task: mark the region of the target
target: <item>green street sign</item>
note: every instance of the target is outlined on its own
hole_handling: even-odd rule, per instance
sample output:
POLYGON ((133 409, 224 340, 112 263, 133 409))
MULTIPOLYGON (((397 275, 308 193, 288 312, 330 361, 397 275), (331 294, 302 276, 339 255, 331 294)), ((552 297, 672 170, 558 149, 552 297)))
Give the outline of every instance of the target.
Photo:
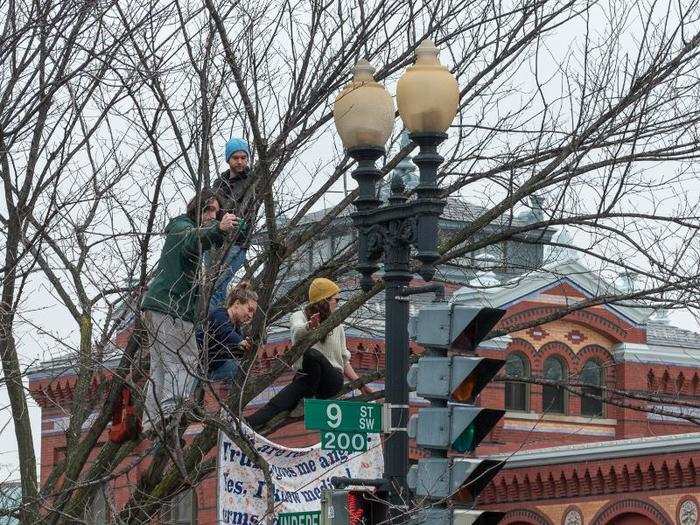
POLYGON ((337 450, 353 452, 362 452, 368 450, 368 445, 371 440, 366 433, 355 433, 328 431, 321 431, 321 450, 337 450))
POLYGON ((344 431, 358 433, 376 433, 381 432, 381 404, 338 400, 323 400, 307 398, 304 402, 305 428, 309 430, 326 430, 340 432, 344 431))
POLYGON ((314 511, 310 512, 282 513, 278 515, 277 525, 320 525, 320 511, 314 511))

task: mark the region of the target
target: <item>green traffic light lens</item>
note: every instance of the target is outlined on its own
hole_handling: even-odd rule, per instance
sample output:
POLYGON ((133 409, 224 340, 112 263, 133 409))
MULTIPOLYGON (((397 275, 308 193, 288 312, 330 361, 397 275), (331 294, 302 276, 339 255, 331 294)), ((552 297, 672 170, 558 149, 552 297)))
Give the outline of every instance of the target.
POLYGON ((473 452, 476 447, 476 433, 475 429, 474 424, 470 424, 460 435, 453 444, 452 448, 460 453, 464 453, 473 452))

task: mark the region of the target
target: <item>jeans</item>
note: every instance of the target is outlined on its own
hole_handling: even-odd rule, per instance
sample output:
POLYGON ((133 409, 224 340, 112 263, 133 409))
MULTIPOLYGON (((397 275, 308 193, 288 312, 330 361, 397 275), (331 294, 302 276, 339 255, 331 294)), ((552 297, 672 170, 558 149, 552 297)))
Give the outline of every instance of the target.
MULTIPOLYGON (((224 260, 221 264, 221 272, 217 279, 213 289, 209 304, 209 311, 221 307, 225 307, 225 303, 228 286, 237 271, 242 268, 246 260, 247 251, 243 247, 236 245, 231 245, 224 260)), ((212 263, 209 251, 206 255, 206 265, 210 267, 212 263)))
POLYGON ((325 399, 337 396, 343 385, 343 372, 329 363, 327 358, 317 350, 312 348, 306 351, 303 357, 301 370, 295 376, 291 383, 284 388, 277 394, 262 408, 247 418, 249 425, 254 429, 258 429, 280 412, 292 410, 303 398, 312 397, 325 399))
POLYGON ((149 372, 149 379, 146 383, 146 395, 144 416, 154 423, 171 414, 182 401, 190 397, 194 389, 199 371, 199 350, 195 340, 193 323, 155 311, 147 310, 143 314, 144 324, 148 334, 149 372))
POLYGON ((213 381, 233 381, 240 369, 235 359, 229 359, 224 361, 216 368, 209 371, 208 378, 213 381))

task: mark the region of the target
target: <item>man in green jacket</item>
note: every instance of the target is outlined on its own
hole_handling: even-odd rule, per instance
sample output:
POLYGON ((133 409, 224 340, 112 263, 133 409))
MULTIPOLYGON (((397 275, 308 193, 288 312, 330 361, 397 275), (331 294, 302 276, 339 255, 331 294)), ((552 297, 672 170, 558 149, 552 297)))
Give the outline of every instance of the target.
POLYGON ((200 353, 195 338, 195 324, 199 294, 200 260, 203 253, 211 248, 222 244, 226 234, 236 227, 237 219, 234 213, 226 213, 217 221, 221 203, 216 193, 206 189, 188 203, 186 213, 171 220, 165 231, 167 235, 154 277, 142 302, 144 324, 148 332, 148 347, 150 364, 145 407, 146 425, 162 427, 159 423, 172 413, 179 403, 190 396, 195 385, 200 353))

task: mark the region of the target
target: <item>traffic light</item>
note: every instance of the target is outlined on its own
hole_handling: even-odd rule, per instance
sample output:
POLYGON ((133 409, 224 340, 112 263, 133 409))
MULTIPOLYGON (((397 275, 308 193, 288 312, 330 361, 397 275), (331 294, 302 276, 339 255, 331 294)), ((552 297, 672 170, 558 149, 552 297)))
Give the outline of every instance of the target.
POLYGON ((452 457, 448 458, 433 457, 420 459, 409 471, 408 483, 417 496, 438 500, 449 500, 453 503, 459 505, 471 505, 479 494, 501 468, 503 461, 499 460, 452 457))
POLYGON ((385 493, 380 491, 375 493, 365 490, 327 490, 322 493, 320 525, 367 525, 387 522, 387 497, 385 493))
POLYGON ((418 395, 427 399, 435 399, 451 401, 447 406, 422 408, 417 416, 413 416, 409 423, 409 436, 416 439, 417 446, 433 449, 452 450, 462 453, 472 452, 504 414, 502 410, 492 409, 456 403, 473 403, 478 395, 504 365, 505 361, 491 358, 460 356, 447 357, 424 356, 409 370, 408 385, 415 389, 418 395))
POLYGON ((483 511, 456 509, 429 508, 423 511, 421 520, 424 524, 439 525, 497 525, 506 513, 495 511, 483 511))
POLYGON ((443 450, 454 450, 460 453, 471 453, 486 436, 504 414, 503 410, 491 409, 471 406, 451 405, 447 407, 429 407, 420 409, 418 415, 411 418, 409 422, 409 437, 416 439, 416 444, 420 447, 443 450))
POLYGON ((504 315, 505 310, 486 307, 478 308, 467 306, 457 303, 436 302, 422 308, 417 317, 413 319, 410 326, 411 336, 417 340, 421 345, 432 348, 462 352, 472 352, 504 315))
POLYGON ((448 452, 467 454, 474 452, 479 443, 487 436, 503 415, 505 411, 474 405, 476 398, 505 364, 504 360, 476 356, 474 352, 480 343, 504 315, 505 310, 436 302, 420 310, 411 327, 411 337, 426 349, 426 355, 411 367, 407 380, 419 396, 431 401, 433 406, 422 408, 409 421, 408 432, 418 446, 430 450, 433 457, 420 459, 409 471, 408 484, 417 496, 427 500, 424 523, 436 523, 444 525, 499 523, 502 513, 470 510, 479 494, 504 465, 498 460, 457 457, 447 457, 448 452), (448 351, 458 354, 448 356, 448 351))
POLYGON ((448 357, 441 357, 425 356, 420 358, 420 366, 414 364, 409 371, 408 382, 416 391, 417 395, 429 399, 449 399, 463 403, 473 403, 477 395, 495 376, 504 364, 503 360, 480 357, 474 357, 459 355, 448 357))

